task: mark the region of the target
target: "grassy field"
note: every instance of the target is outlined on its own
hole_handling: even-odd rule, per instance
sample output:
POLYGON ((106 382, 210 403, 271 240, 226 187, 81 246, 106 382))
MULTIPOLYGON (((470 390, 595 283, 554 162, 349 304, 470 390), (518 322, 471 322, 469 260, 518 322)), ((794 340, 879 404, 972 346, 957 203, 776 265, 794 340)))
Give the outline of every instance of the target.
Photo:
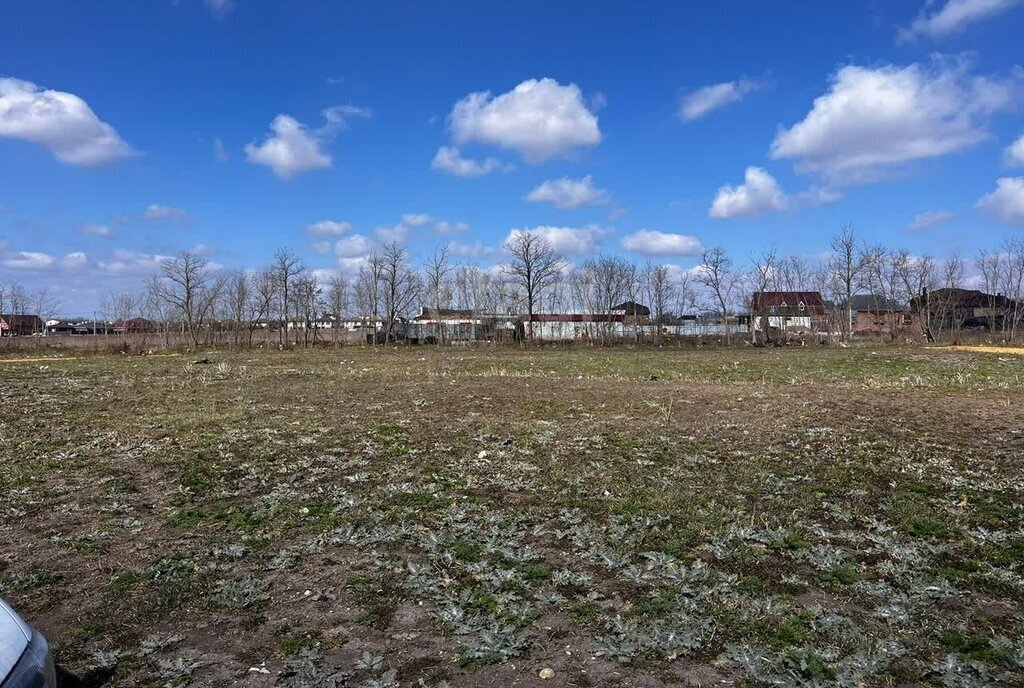
POLYGON ((53 641, 58 662, 88 681, 108 676, 115 686, 313 686, 1024 685, 1024 357, 969 351, 882 347, 757 350, 335 350, 210 353, 211 365, 192 365, 187 356, 112 356, 0 364, 0 592, 53 641))

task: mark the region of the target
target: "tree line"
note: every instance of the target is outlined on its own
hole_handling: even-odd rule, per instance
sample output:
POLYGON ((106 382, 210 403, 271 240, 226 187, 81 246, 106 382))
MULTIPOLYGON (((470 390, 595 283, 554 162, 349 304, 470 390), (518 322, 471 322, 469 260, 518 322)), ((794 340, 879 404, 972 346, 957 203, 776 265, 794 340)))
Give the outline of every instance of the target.
MULTIPOLYGON (((701 312, 728 323, 733 315, 749 312, 751 293, 763 291, 815 291, 831 304, 831 326, 844 341, 851 336, 853 296, 867 293, 916 308, 921 322, 933 330, 954 329, 958 324, 943 313, 943 303, 919 297, 934 292, 972 286, 990 294, 1004 294, 1009 313, 999 313, 999 335, 1008 340, 1018 337, 1024 313, 1024 241, 1012 237, 994 250, 982 250, 970 259, 954 254, 942 259, 860 241, 851 226, 845 226, 831 239, 828 254, 816 260, 796 255, 781 255, 773 248, 742 260, 721 248, 704 249, 696 266, 687 270, 651 261, 639 265, 619 256, 595 256, 572 266, 540 233, 515 232, 505 245, 503 261, 497 269, 457 263, 445 247, 439 248, 418 265, 400 242, 386 244, 368 256, 355 275, 332 274, 325 278, 309 268, 292 248, 279 248, 263 269, 233 271, 213 268, 205 257, 187 250, 163 262, 139 290, 107 294, 100 310, 111 321, 143 317, 159 325, 164 336, 180 332, 192 345, 226 343, 236 346, 252 345, 257 331, 270 331, 280 345, 308 344, 336 335, 317 326, 325 314, 362 322, 386 343, 400 339, 402 322, 423 307, 433 310, 457 309, 481 316, 520 314, 532 320, 535 313, 578 311, 605 314, 624 302, 644 303, 651 309, 649 321, 657 334, 663 326, 678 324, 680 315, 701 312)), ((53 314, 57 303, 48 288, 31 294, 15 283, 0 287, 0 312, 53 314)))

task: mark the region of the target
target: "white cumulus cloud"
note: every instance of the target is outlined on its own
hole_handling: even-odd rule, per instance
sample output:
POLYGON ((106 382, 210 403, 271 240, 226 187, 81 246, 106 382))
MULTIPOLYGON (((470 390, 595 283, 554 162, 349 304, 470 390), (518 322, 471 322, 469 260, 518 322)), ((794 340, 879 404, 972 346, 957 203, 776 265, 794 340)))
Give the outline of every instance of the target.
POLYGON ((738 102, 758 88, 758 84, 752 80, 742 79, 735 81, 723 82, 703 87, 683 96, 680 106, 679 115, 682 120, 687 122, 702 118, 713 111, 732 103, 738 102))
POLYGON ((486 175, 498 170, 507 171, 511 167, 492 157, 488 157, 482 160, 477 160, 463 156, 458 148, 453 146, 441 146, 430 164, 433 169, 461 177, 477 177, 486 175))
POLYGON ((463 222, 452 222, 445 220, 440 220, 435 225, 435 229, 438 234, 445 235, 466 233, 470 231, 470 224, 463 222))
POLYGON ((72 269, 76 268, 80 268, 84 266, 88 263, 88 257, 86 253, 78 251, 66 254, 61 260, 61 267, 72 269))
POLYGON ((581 228, 548 226, 539 226, 527 229, 513 229, 506 238, 505 243, 506 245, 519 235, 525 232, 539 236, 546 240, 557 253, 568 255, 583 255, 592 253, 599 248, 603 236, 607 233, 605 229, 595 226, 589 226, 581 228))
POLYGON ((306 232, 311 235, 318 236, 322 236, 341 235, 351 230, 353 226, 350 222, 342 221, 323 220, 311 224, 306 227, 306 232))
POLYGON ((41 88, 32 82, 10 78, 0 78, 0 137, 19 139, 45 146, 62 162, 75 165, 90 166, 101 165, 134 156, 135 152, 110 125, 100 119, 83 99, 71 93, 41 88))
POLYGON ((978 202, 977 206, 987 211, 996 217, 1017 226, 1024 226, 1024 177, 1007 177, 998 179, 996 189, 982 197, 978 202))
POLYGON ((563 155, 577 148, 597 145, 602 139, 597 116, 587 107, 580 89, 576 84, 563 85, 550 78, 525 80, 509 92, 494 96, 488 91, 472 93, 456 102, 447 120, 455 143, 477 142, 494 145, 518 151, 528 162, 540 162, 555 156, 563 155))
POLYGON ((48 268, 54 265, 56 259, 47 253, 28 251, 17 251, 7 255, 0 262, 4 267, 11 269, 39 270, 48 268))
POLYGON ((789 206, 789 200, 771 175, 761 167, 751 166, 746 168, 744 184, 734 186, 725 185, 719 188, 709 211, 710 217, 722 219, 727 218, 756 216, 767 213, 785 211, 789 206))
POLYGON ((100 267, 107 272, 122 274, 147 274, 155 272, 164 261, 171 260, 170 256, 155 254, 149 254, 119 249, 114 251, 112 260, 100 262, 100 267))
MULTIPOLYGON (((922 12, 909 27, 901 31, 901 38, 906 40, 921 36, 937 39, 961 32, 969 25, 992 17, 1020 4, 1022 0, 948 0, 939 11, 931 13, 922 12)), ((927 3, 927 7, 933 3, 927 3)))
POLYGON ((701 242, 695 237, 686 235, 643 229, 625 236, 622 240, 621 245, 626 250, 653 256, 689 256, 698 255, 702 249, 701 242))
POLYGON ((1007 147, 1004 153, 1005 165, 1013 167, 1024 167, 1024 133, 1017 140, 1007 147))
POLYGON ((595 188, 591 176, 588 175, 580 179, 573 179, 566 177, 554 180, 547 180, 533 190, 526 196, 526 200, 532 202, 547 202, 564 209, 572 209, 587 205, 609 203, 610 195, 606 190, 595 188))
POLYGON ((335 247, 335 254, 340 258, 353 258, 367 255, 373 250, 374 244, 370 238, 361 234, 354 234, 336 242, 335 247))
POLYGON ((963 62, 938 61, 931 67, 914 64, 905 67, 885 66, 875 67, 845 66, 834 75, 829 92, 817 98, 805 118, 790 128, 779 132, 770 147, 773 159, 795 159, 798 171, 822 174, 835 183, 861 183, 874 181, 906 163, 938 157, 966 149, 987 138, 986 124, 990 114, 1011 106, 1018 83, 969 74, 963 62))
POLYGON ((464 242, 457 240, 453 240, 448 243, 448 250, 452 255, 473 260, 477 260, 489 257, 494 255, 498 252, 496 248, 485 244, 479 240, 472 242, 464 242))
POLYGON ((322 112, 326 122, 323 127, 313 130, 289 115, 280 114, 275 117, 270 126, 271 131, 262 143, 249 143, 244 148, 248 162, 270 167, 277 176, 283 179, 289 179, 304 172, 332 167, 333 157, 322 149, 338 131, 347 127, 347 120, 352 117, 369 117, 371 113, 366 109, 348 105, 329 107, 322 112))

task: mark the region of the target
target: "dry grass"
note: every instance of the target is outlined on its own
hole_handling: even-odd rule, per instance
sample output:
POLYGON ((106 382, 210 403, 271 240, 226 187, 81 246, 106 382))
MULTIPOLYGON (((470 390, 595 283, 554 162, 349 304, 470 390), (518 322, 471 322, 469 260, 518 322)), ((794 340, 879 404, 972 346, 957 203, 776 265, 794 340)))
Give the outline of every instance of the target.
POLYGON ((0 532, 6 544, 0 563, 0 590, 54 641, 59 661, 83 676, 112 672, 112 685, 463 686, 524 685, 985 685, 1021 682, 1024 581, 1024 359, 941 349, 897 349, 461 351, 424 349, 213 353, 213 365, 191 365, 186 358, 98 357, 4 367, 0 430, 0 532), (549 682, 536 677, 543 666, 557 671, 549 682))

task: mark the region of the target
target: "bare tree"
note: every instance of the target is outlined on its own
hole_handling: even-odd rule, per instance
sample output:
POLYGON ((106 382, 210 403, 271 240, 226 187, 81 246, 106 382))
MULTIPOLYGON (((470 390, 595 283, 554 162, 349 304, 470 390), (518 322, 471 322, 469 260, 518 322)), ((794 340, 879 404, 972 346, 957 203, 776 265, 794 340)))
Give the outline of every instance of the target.
POLYGON ((669 310, 677 292, 670 268, 666 265, 653 265, 648 263, 645 268, 642 279, 652 311, 655 330, 655 339, 659 346, 662 342, 662 331, 665 325, 669 310))
POLYGON ((115 327, 120 323, 122 341, 126 341, 130 332, 130 321, 138 314, 141 304, 137 296, 133 292, 124 291, 122 292, 111 292, 105 295, 101 302, 101 311, 106 319, 114 323, 115 327))
POLYGON ((606 344, 613 335, 612 311, 614 307, 627 299, 633 291, 635 269, 628 261, 620 257, 597 257, 583 262, 578 269, 573 272, 572 279, 579 303, 589 312, 603 315, 603 324, 596 329, 606 344))
POLYGON ((228 277, 224 295, 231 325, 232 339, 232 346, 236 347, 240 346, 243 328, 247 333, 249 329, 247 318, 252 297, 252 285, 249 277, 244 271, 238 271, 228 277))
POLYGON ((733 269, 733 262, 722 248, 708 248, 703 251, 700 264, 696 272, 696 280, 709 292, 713 299, 715 310, 721 318, 725 328, 727 342, 731 342, 731 332, 728 321, 729 309, 735 291, 741 278, 733 269))
POLYGON ((441 309, 450 303, 452 296, 450 281, 450 274, 453 268, 449 261, 449 255, 447 247, 438 247, 428 261, 426 266, 427 288, 431 308, 434 308, 434 316, 437 320, 436 338, 438 346, 444 343, 446 333, 441 318, 441 309))
POLYGON ((162 297, 181 316, 183 324, 192 342, 192 347, 198 347, 200 333, 217 297, 219 284, 211 277, 207 259, 188 251, 183 251, 178 256, 164 261, 161 265, 161 273, 163 277, 161 288, 162 297))
MULTIPOLYGON (((293 250, 286 247, 276 249, 272 266, 280 294, 280 304, 281 321, 280 340, 282 344, 287 343, 287 335, 290 300, 290 291, 296 278, 304 272, 305 268, 301 260, 293 250)), ((296 332, 296 342, 298 337, 298 332, 296 332)))
POLYGON ((306 347, 316 343, 318 332, 318 325, 320 317, 322 291, 315 274, 307 273, 297 278, 294 285, 294 300, 296 308, 296 328, 300 325, 303 331, 303 343, 306 347))
POLYGON ((276 276, 273 268, 267 268, 253 275, 251 279, 251 291, 248 309, 248 346, 252 346, 254 333, 256 329, 262 325, 270 326, 268 320, 273 310, 275 301, 278 295, 277 282, 276 276))
POLYGON ((381 300, 386 320, 385 342, 396 341, 397 336, 396 327, 399 318, 406 315, 420 293, 421 283, 419 273, 411 266, 406 250, 397 242, 392 242, 382 248, 379 256, 381 264, 380 289, 381 300))
POLYGON ((376 348, 377 340, 377 325, 379 320, 380 298, 380 291, 383 272, 383 259, 378 253, 374 253, 367 260, 365 264, 360 267, 356 282, 356 299, 365 323, 367 316, 371 318, 369 326, 372 336, 372 343, 376 348))
MULTIPOLYGON (((759 258, 751 258, 751 269, 748 278, 751 289, 750 322, 749 327, 751 338, 751 343, 757 343, 757 330, 754 319, 756 305, 760 294, 767 290, 768 285, 775 279, 778 271, 777 266, 777 260, 775 247, 763 253, 759 258)), ((760 323, 763 334, 763 341, 768 341, 769 323, 768 313, 766 309, 761 315, 760 323)))
POLYGON ((328 286, 327 299, 327 308, 334 317, 332 324, 332 338, 336 347, 338 343, 338 337, 340 326, 340 320, 347 311, 349 298, 349 285, 344 276, 337 274, 331 278, 328 286))
POLYGON ((844 317, 841 326, 841 335, 843 342, 848 342, 853 319, 852 306, 852 298, 858 287, 858 281, 862 272, 865 268, 866 260, 864 252, 858 247, 856 237, 852 225, 844 225, 839 233, 831 241, 832 254, 829 259, 827 264, 833 282, 840 287, 843 300, 844 317))
POLYGON ((511 260, 503 268, 506 274, 515 287, 521 290, 525 298, 529 323, 527 337, 532 343, 535 308, 543 292, 558 281, 566 267, 566 263, 545 238, 533 232, 520 231, 513 234, 505 246, 511 260))

